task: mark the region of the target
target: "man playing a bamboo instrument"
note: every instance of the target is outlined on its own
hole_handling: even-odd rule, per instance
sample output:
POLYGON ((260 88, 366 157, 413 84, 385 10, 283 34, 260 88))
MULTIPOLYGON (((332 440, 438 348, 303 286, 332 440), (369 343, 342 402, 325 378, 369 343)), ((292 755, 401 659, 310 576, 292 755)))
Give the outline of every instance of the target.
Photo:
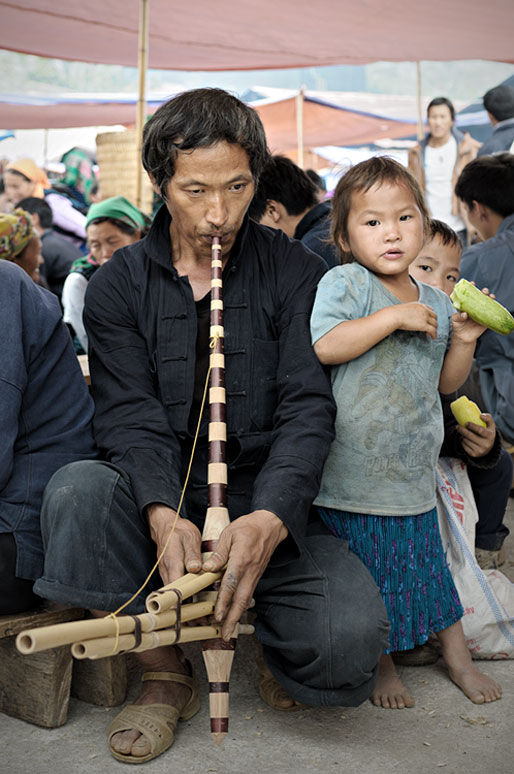
MULTIPOLYGON (((91 281, 86 298, 85 322, 89 338, 96 439, 107 461, 63 467, 48 486, 43 518, 47 549, 45 572, 36 589, 43 596, 101 611, 114 611, 141 587, 170 534, 188 469, 208 369, 210 265, 212 238, 222 241, 227 406, 228 506, 232 522, 222 533, 214 552, 202 566, 201 531, 206 509, 207 419, 201 416, 199 438, 180 515, 158 571, 123 612, 142 612, 147 594, 186 573, 226 568, 214 613, 226 640, 254 595, 257 631, 268 666, 290 697, 283 708, 304 704, 358 705, 372 693, 376 678, 376 666, 387 639, 388 623, 378 591, 366 569, 341 542, 320 530, 308 535, 308 516, 333 434, 334 407, 328 380, 312 351, 308 323, 316 286, 325 269, 320 259, 282 233, 255 225, 246 214, 259 174, 268 157, 263 127, 254 111, 224 91, 204 89, 184 93, 163 105, 145 126, 143 163, 164 202, 146 239, 116 252, 91 281)), ((152 759, 170 746, 178 717, 192 717, 199 705, 190 667, 176 646, 138 653, 145 675, 141 696, 112 723, 108 743, 117 759, 136 763, 152 759)))

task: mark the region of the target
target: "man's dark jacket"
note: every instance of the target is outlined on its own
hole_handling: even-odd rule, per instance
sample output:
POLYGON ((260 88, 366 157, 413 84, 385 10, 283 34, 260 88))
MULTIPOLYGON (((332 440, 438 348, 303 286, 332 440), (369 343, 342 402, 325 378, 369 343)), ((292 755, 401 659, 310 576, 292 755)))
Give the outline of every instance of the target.
MULTIPOLYGON (((309 316, 318 282, 325 270, 323 262, 278 230, 263 228, 246 217, 223 273, 227 406, 228 503, 231 519, 260 508, 272 511, 285 523, 294 541, 300 541, 305 531, 309 507, 317 492, 324 462, 333 436, 334 405, 329 382, 312 349, 309 330, 309 316)), ((162 206, 146 239, 120 250, 91 278, 86 295, 85 322, 89 339, 93 394, 96 404, 95 437, 107 459, 123 468, 130 476, 137 504, 141 510, 151 502, 160 502, 177 509, 190 446, 188 427, 195 373, 197 321, 193 292, 186 276, 179 276, 172 262, 169 231, 170 215, 162 206)), ((207 498, 206 475, 206 445, 204 436, 194 462, 183 514, 200 526, 204 519, 207 498)))
POLYGON ((46 279, 50 290, 60 298, 62 294, 63 285, 73 262, 82 256, 80 249, 70 241, 63 238, 52 229, 46 229, 41 236, 42 248, 42 254, 44 259, 44 263, 41 268, 41 272, 46 279))
POLYGON ((329 202, 322 202, 317 205, 308 211, 298 224, 295 230, 294 238, 299 240, 310 249, 323 258, 329 268, 340 265, 340 261, 335 246, 331 240, 330 235, 330 213, 331 207, 329 202))
POLYGON ((514 117, 500 122, 494 127, 492 135, 487 139, 478 151, 478 156, 487 155, 502 152, 509 151, 514 141, 514 117))

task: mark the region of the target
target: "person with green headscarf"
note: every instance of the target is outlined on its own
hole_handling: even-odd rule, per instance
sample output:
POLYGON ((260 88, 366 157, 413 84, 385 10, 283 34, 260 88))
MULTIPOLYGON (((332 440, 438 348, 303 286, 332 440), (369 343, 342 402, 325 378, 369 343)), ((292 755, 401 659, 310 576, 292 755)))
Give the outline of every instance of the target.
POLYGON ((18 208, 9 214, 0 212, 0 259, 8 260, 17 264, 32 278, 34 282, 39 283, 40 277, 39 269, 43 262, 41 251, 41 241, 34 228, 31 215, 23 209, 18 208))
POLYGON ((63 287, 62 298, 64 320, 74 335, 75 345, 78 355, 87 351, 87 336, 82 319, 85 294, 89 280, 103 264, 111 258, 115 250, 136 242, 144 236, 150 225, 150 219, 123 196, 115 196, 90 206, 86 220, 86 232, 90 254, 76 260, 72 265, 63 287))

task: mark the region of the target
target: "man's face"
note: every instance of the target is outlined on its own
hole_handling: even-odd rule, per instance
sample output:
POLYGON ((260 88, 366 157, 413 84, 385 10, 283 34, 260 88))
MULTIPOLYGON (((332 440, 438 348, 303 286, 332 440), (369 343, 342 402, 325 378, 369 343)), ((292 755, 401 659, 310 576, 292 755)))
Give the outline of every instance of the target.
POLYGON ((460 245, 449 244, 445 245, 437 234, 436 236, 425 244, 416 258, 409 268, 409 274, 419 281, 440 289, 449 296, 459 278, 459 272, 461 253, 460 245))
POLYGON ((167 185, 165 203, 172 217, 170 230, 174 251, 190 250, 198 257, 210 255, 212 236, 220 236, 224 256, 229 253, 234 243, 246 212, 254 193, 254 184, 247 153, 240 145, 223 142, 206 148, 198 148, 192 151, 180 151, 176 160, 175 173, 167 185))
POLYGON ((427 120, 430 133, 433 137, 439 140, 445 141, 450 138, 451 130, 453 123, 450 110, 447 105, 436 105, 438 106, 431 107, 427 115, 427 120))

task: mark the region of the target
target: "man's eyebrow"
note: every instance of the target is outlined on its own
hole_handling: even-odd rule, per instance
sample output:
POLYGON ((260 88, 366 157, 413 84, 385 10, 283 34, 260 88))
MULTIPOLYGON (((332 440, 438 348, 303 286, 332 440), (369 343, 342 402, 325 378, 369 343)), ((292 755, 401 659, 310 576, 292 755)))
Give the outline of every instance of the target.
MULTIPOLYGON (((251 174, 241 173, 228 180, 225 184, 228 185, 232 184, 238 181, 250 181, 253 179, 251 174)), ((179 184, 185 186, 197 185, 198 186, 207 186, 207 183, 205 181, 194 179, 186 179, 179 184)))

